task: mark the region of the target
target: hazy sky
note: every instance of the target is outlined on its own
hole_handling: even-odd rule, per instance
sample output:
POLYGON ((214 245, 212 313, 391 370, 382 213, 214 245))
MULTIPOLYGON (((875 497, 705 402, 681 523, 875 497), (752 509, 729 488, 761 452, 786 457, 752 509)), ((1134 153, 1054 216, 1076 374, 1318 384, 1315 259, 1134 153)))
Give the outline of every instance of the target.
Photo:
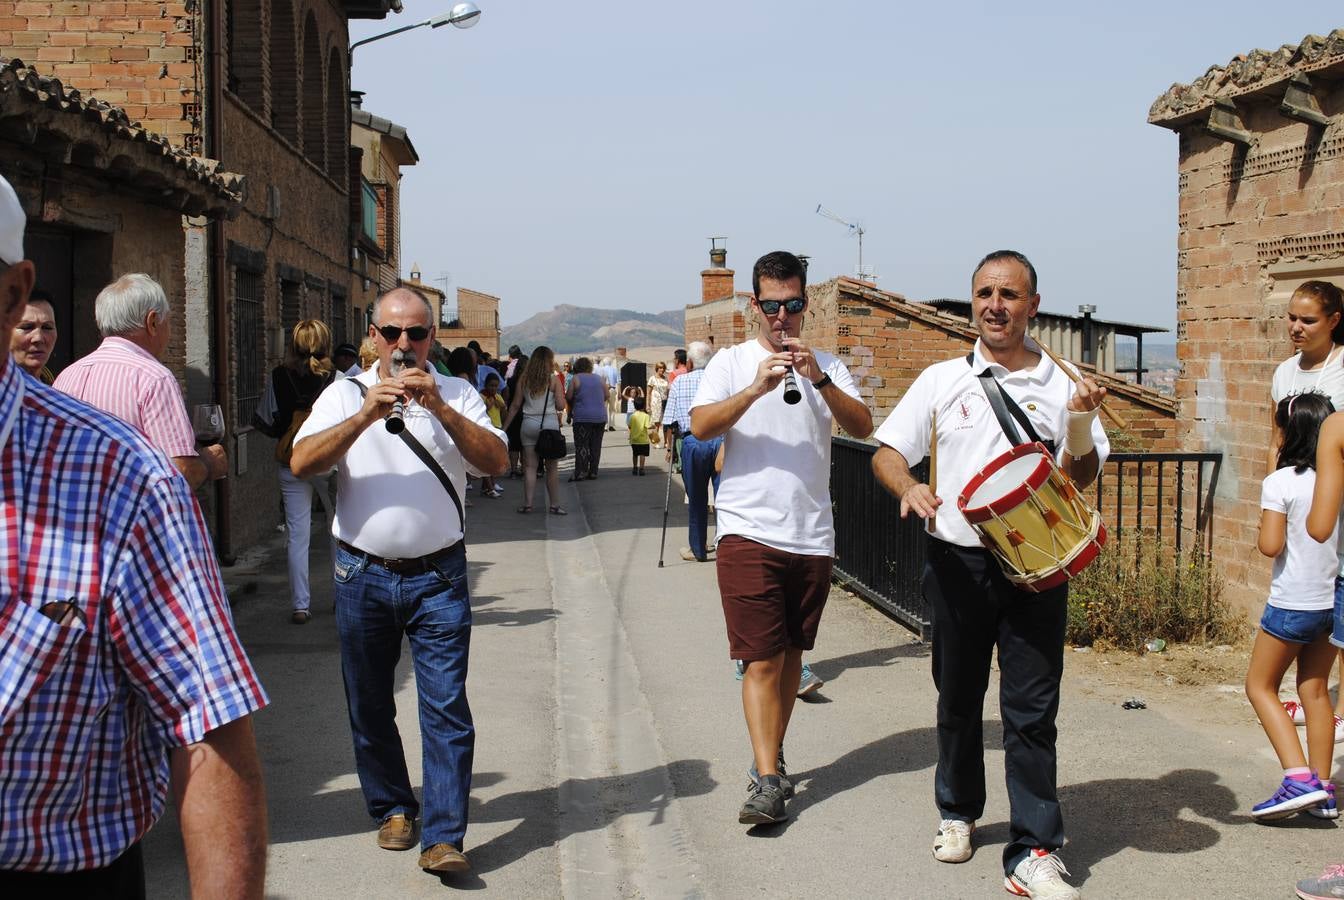
MULTIPOLYGON (((659 312, 699 301, 699 271, 708 265, 708 236, 724 235, 738 290, 750 290, 750 265, 761 253, 782 248, 812 255, 811 281, 854 272, 858 247, 845 228, 814 213, 819 203, 865 228, 863 264, 876 267, 880 286, 915 299, 967 296, 971 266, 986 251, 1008 246, 1029 254, 1040 272, 1043 309, 1072 313, 1080 302, 1096 303, 1099 317, 1174 327, 1177 136, 1145 121, 1158 94, 1256 47, 1269 49, 1344 25, 1339 0, 1307 0, 1279 8, 1262 2, 1000 3, 882 3, 875 0, 726 0, 696 4, 479 0, 484 15, 472 30, 421 28, 357 50, 352 87, 367 92, 364 109, 406 126, 422 160, 403 177, 403 262, 419 261, 425 276, 502 296, 501 320, 509 325, 561 303, 659 312)), ((447 0, 405 0, 405 12, 381 22, 352 22, 352 41, 448 10, 447 0)))

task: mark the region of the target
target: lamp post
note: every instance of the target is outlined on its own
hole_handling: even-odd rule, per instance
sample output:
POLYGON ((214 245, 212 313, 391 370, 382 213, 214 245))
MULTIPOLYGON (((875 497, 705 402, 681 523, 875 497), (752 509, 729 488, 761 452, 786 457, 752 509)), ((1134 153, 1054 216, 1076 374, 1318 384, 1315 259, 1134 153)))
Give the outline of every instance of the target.
POLYGON ((461 29, 472 28, 479 20, 482 11, 473 2, 461 2, 456 4, 446 13, 416 23, 391 30, 356 42, 350 45, 349 51, 351 67, 353 62, 353 52, 357 47, 420 27, 438 28, 450 24, 461 29))

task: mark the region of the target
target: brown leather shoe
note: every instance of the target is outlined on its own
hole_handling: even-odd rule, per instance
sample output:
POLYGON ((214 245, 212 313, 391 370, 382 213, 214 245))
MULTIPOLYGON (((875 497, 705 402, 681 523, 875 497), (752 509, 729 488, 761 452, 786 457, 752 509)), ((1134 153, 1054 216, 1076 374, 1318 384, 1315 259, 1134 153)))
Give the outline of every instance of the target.
POLYGON ((393 814, 384 820, 378 832, 378 846, 383 849, 400 851, 410 849, 415 846, 415 829, 414 820, 403 814, 393 814))
POLYGON ((418 863, 421 868, 427 871, 447 873, 467 872, 470 868, 470 863, 462 852, 451 844, 441 843, 433 846, 421 854, 418 863))

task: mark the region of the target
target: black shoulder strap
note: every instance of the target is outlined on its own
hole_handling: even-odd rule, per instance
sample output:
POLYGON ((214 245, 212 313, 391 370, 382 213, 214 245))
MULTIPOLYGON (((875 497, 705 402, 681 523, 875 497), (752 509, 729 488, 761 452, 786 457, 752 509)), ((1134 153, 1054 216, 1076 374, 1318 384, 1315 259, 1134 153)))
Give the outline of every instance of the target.
MULTIPOLYGON (((1021 434, 1013 424, 1013 419, 1022 426, 1030 441, 1044 444, 1054 454, 1053 442, 1041 439, 1023 410, 1003 389, 989 367, 977 375, 987 399, 1005 435, 1014 447, 1021 443, 1021 434)), ((966 356, 967 364, 974 367, 974 351, 966 356)))
MULTIPOLYGON (((438 479, 445 489, 452 501, 459 518, 464 536, 466 523, 463 506, 458 494, 449 477, 439 463, 429 452, 411 433, 408 429, 403 428, 399 435, 401 439, 438 479)), ((354 382, 362 397, 367 395, 367 387, 356 379, 348 379, 354 382)))

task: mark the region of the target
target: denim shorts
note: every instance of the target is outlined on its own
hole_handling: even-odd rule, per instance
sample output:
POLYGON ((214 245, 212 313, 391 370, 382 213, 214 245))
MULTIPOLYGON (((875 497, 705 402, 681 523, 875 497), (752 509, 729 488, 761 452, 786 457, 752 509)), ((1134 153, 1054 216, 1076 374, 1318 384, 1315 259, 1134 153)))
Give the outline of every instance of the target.
POLYGON ((1293 610, 1266 605, 1259 627, 1266 633, 1285 642, 1303 644, 1311 643, 1322 635, 1330 634, 1336 619, 1336 613, 1333 609, 1313 610, 1293 610))
POLYGON ((1330 639, 1331 643, 1337 647, 1344 649, 1344 577, 1337 577, 1335 583, 1333 619, 1333 629, 1330 639))

